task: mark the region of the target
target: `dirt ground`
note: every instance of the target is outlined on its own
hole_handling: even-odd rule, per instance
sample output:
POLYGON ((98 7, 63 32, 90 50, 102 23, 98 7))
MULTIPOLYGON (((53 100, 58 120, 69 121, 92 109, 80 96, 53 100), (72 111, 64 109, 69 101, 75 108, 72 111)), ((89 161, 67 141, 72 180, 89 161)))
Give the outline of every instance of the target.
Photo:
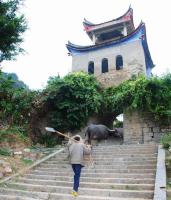
MULTIPOLYGON (((0 180, 4 178, 5 177, 10 176, 16 173, 20 170, 32 164, 38 158, 37 153, 32 153, 29 151, 31 146, 31 143, 28 139, 27 141, 23 140, 14 134, 15 135, 10 135, 10 141, 7 137, 6 141, 0 142, 0 151, 1 149, 0 156, 0 180), (26 153, 25 151, 26 149, 26 153)), ((39 154, 39 158, 41 157, 39 154)))

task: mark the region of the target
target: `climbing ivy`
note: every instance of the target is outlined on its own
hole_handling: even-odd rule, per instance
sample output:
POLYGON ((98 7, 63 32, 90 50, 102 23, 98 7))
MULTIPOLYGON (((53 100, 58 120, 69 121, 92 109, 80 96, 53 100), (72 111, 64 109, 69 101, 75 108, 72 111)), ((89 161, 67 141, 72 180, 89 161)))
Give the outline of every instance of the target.
POLYGON ((94 77, 82 72, 78 73, 73 73, 68 75, 63 78, 57 77, 51 77, 48 82, 47 86, 42 93, 43 99, 48 110, 48 124, 62 131, 72 130, 79 129, 85 125, 89 117, 90 117, 96 113, 102 115, 106 113, 112 113, 116 116, 123 113, 124 109, 134 110, 138 110, 144 112, 149 112, 155 116, 153 117, 157 120, 165 119, 169 120, 171 116, 171 74, 161 77, 154 77, 147 79, 146 77, 142 76, 128 80, 116 87, 102 88, 98 82, 94 77))
POLYGON ((147 79, 146 77, 142 76, 135 79, 128 80, 124 82, 117 87, 113 87, 105 89, 103 92, 103 103, 106 110, 106 111, 111 110, 112 110, 118 114, 123 113, 124 108, 125 109, 136 110, 134 109, 139 110, 145 112, 149 112, 153 114, 156 120, 159 120, 163 118, 167 118, 167 119, 171 117, 171 73, 160 78, 158 77, 154 77, 147 79))
MULTIPOLYGON (((137 110, 151 113, 155 119, 162 122, 170 122, 171 114, 171 73, 161 77, 147 78, 143 76, 126 81, 116 87, 102 88, 96 79, 92 76, 82 72, 76 73, 72 73, 62 78, 58 77, 50 77, 45 89, 41 91, 29 91, 22 88, 13 88, 14 82, 10 77, 8 79, 4 79, 0 70, 0 120, 6 120, 10 123, 22 125, 22 124, 30 121, 29 117, 31 111, 31 119, 39 119, 41 122, 42 117, 46 117, 48 125, 53 127, 60 131, 72 131, 84 127, 88 119, 95 114, 105 115, 107 113, 112 113, 116 116, 123 113, 124 109, 137 110), (33 118, 37 114, 39 118, 33 118)), ((36 120, 31 120, 35 122, 36 124, 36 120)))
POLYGON ((80 129, 86 122, 91 115, 98 112, 100 108, 101 103, 101 99, 100 88, 99 84, 94 77, 82 72, 77 73, 73 73, 68 75, 63 78, 57 77, 51 77, 48 82, 46 89, 42 92, 46 94, 45 99, 49 109, 51 110, 49 113, 49 125, 55 127, 59 130, 63 131, 68 130, 80 129))

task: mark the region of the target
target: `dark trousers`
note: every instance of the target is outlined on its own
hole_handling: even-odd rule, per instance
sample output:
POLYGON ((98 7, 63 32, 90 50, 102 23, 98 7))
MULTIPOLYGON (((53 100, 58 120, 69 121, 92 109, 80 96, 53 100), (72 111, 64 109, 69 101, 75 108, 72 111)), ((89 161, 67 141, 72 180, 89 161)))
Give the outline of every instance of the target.
POLYGON ((78 190, 80 180, 81 170, 83 166, 80 164, 72 164, 72 168, 74 173, 74 183, 73 190, 77 192, 78 190))

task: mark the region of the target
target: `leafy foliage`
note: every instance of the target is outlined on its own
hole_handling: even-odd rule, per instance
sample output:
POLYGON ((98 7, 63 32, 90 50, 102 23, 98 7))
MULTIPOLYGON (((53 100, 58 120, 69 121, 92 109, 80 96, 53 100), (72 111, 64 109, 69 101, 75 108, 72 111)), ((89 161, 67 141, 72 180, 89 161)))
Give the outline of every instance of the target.
POLYGON ((59 128, 57 129, 63 131, 68 130, 72 130, 81 128, 85 123, 87 121, 88 117, 92 115, 93 113, 98 112, 101 104, 101 95, 99 92, 100 88, 98 83, 93 76, 91 76, 82 72, 74 73, 64 77, 63 79, 58 77, 50 78, 47 87, 44 92, 47 94, 46 99, 47 103, 51 110, 49 117, 49 124, 54 127, 59 128))
MULTIPOLYGON (((96 79, 92 76, 82 72, 69 74, 63 78, 57 77, 51 77, 48 82, 47 87, 42 91, 30 91, 23 88, 18 88, 14 87, 14 80, 10 77, 4 78, 0 70, 0 120, 7 120, 9 124, 15 124, 20 125, 30 123, 30 112, 33 125, 29 127, 40 128, 42 127, 36 127, 36 123, 40 124, 42 119, 46 119, 48 121, 46 125, 51 126, 62 132, 76 130, 84 126, 89 118, 90 117, 95 114, 100 115, 114 113, 116 117, 126 109, 133 110, 138 110, 144 112, 148 112, 152 114, 154 118, 164 124, 164 122, 170 123, 171 115, 171 74, 168 74, 160 78, 158 77, 153 77, 149 79, 142 76, 140 77, 125 81, 117 87, 101 88, 96 79)), ((52 144, 51 136, 43 134, 42 141, 48 145, 52 144)))
POLYGON ((120 120, 116 119, 113 124, 114 127, 117 128, 123 128, 123 121, 118 121, 120 120))
POLYGON ((29 118, 29 114, 31 109, 31 103, 35 94, 35 92, 33 91, 26 90, 23 88, 18 88, 14 87, 14 83, 15 83, 10 76, 6 78, 3 77, 1 70, 0 72, 0 118, 2 121, 6 121, 10 124, 16 124, 20 125, 24 123, 28 122, 29 118))
POLYGON ((54 136, 47 134, 49 133, 42 135, 40 139, 39 138, 39 143, 42 144, 43 144, 47 147, 53 147, 57 145, 62 143, 63 138, 61 137, 56 136, 52 135, 54 136))
POLYGON ((29 144, 30 142, 28 138, 27 132, 25 128, 21 126, 12 126, 5 129, 3 129, 1 130, 0 128, 0 145, 2 148, 3 144, 13 144, 17 142, 18 143, 22 143, 29 144))
POLYGON ((163 135, 163 137, 161 139, 161 141, 163 148, 168 149, 169 149, 170 146, 171 148, 171 133, 170 133, 163 135))
POLYGON ((118 87, 114 87, 108 88, 103 91, 103 101, 104 107, 106 111, 113 110, 118 114, 123 113, 123 109, 127 109, 134 110, 136 109, 145 112, 149 112, 153 114, 156 120, 161 120, 159 119, 165 118, 169 119, 171 115, 171 76, 169 73, 168 75, 161 77, 163 78, 153 77, 149 79, 148 79, 142 76, 136 79, 129 80, 124 82, 120 85, 118 87))
POLYGON ((2 72, 2 75, 4 79, 8 79, 8 76, 9 78, 10 76, 13 81, 13 87, 16 88, 20 88, 29 89, 29 88, 23 81, 19 80, 17 74, 13 73, 8 73, 2 72))
POLYGON ((12 153, 8 150, 10 149, 4 148, 0 148, 0 155, 6 156, 10 156, 11 154, 12 153))
POLYGON ((0 51, 0 62, 4 60, 9 60, 14 59, 16 55, 17 55, 21 52, 23 52, 23 49, 19 46, 23 40, 22 35, 25 31, 27 28, 26 21, 24 17, 24 15, 19 15, 18 11, 20 6, 23 1, 24 0, 10 0, 4 1, 6 0, 1 0, 0 3, 0 51))

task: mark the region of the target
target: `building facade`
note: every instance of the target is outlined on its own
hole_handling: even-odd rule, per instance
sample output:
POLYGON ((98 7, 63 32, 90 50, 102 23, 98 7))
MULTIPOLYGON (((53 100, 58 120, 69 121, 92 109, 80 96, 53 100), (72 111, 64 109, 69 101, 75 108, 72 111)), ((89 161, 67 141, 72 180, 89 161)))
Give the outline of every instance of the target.
POLYGON ((70 42, 66 46, 68 49, 69 53, 72 57, 72 72, 80 71, 84 71, 95 76, 103 86, 107 87, 115 85, 118 85, 122 82, 129 79, 135 75, 144 74, 148 77, 152 76, 151 75, 151 71, 154 66, 152 61, 147 42, 145 25, 142 21, 139 26, 135 30, 133 20, 133 9, 130 7, 126 13, 120 17, 116 19, 106 22, 99 24, 94 24, 86 20, 83 21, 84 29, 91 40, 93 44, 89 46, 82 46, 76 45, 70 42))
MULTIPOLYGON (((113 20, 99 24, 95 24, 90 22, 85 19, 83 23, 84 28, 88 36, 92 41, 92 45, 88 46, 82 46, 74 44, 70 42, 66 45, 70 55, 72 56, 72 72, 83 71, 94 75, 98 80, 104 87, 114 86, 118 85, 124 81, 129 79, 134 76, 139 76, 137 75, 143 74, 148 77, 152 76, 151 75, 151 71, 154 66, 149 50, 147 40, 145 23, 141 22, 137 28, 134 27, 133 16, 133 9, 129 7, 128 11, 123 15, 113 20)), ((160 129, 151 119, 149 114, 142 115, 136 111, 134 112, 124 112, 124 143, 142 143, 154 141, 159 141, 160 135, 160 129)), ((106 121, 112 123, 113 118, 110 116, 106 121)))

